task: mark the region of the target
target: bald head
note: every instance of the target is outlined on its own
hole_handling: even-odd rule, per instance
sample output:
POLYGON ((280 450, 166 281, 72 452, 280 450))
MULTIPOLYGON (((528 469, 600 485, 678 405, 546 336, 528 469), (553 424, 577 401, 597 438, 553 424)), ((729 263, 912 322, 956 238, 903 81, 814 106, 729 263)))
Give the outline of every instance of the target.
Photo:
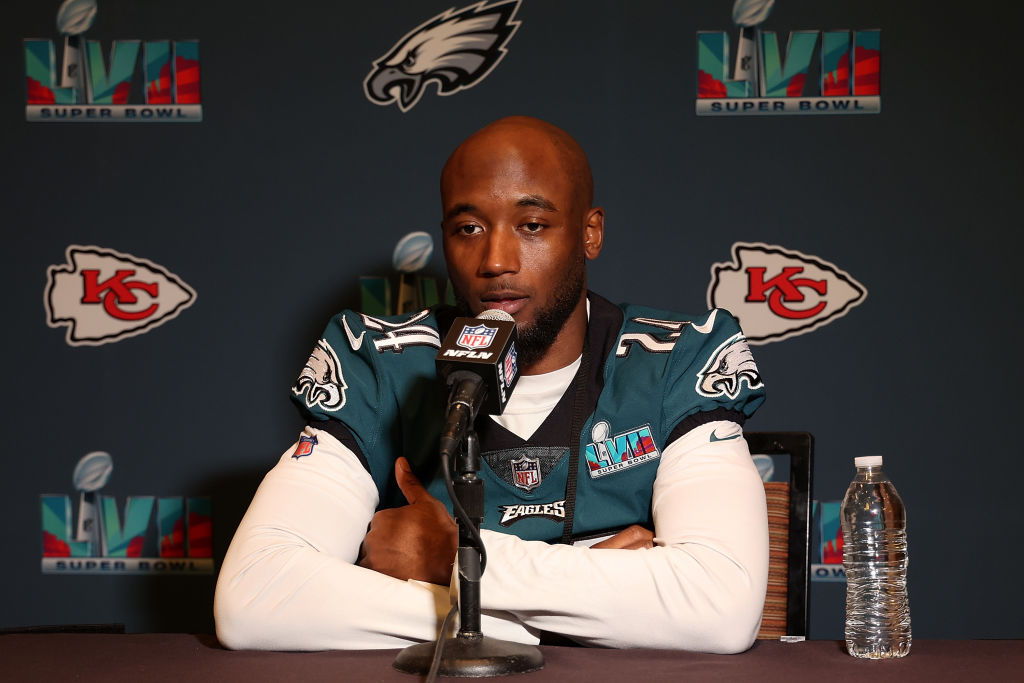
POLYGON ((565 131, 545 121, 536 118, 523 116, 512 116, 497 120, 473 134, 459 145, 445 164, 441 177, 442 196, 457 170, 462 172, 478 169, 484 163, 493 163, 504 158, 514 157, 545 165, 557 164, 559 171, 572 186, 577 211, 584 211, 593 205, 593 180, 588 160, 581 146, 565 131))

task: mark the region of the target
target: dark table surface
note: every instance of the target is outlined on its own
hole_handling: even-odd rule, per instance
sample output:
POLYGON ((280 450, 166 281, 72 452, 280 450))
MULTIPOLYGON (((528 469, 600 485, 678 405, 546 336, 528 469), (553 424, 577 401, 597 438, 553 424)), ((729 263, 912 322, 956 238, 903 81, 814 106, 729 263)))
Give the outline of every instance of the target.
MULTIPOLYGON (((545 667, 539 671, 503 679, 537 683, 599 683, 603 681, 677 682, 700 681, 804 681, 873 683, 923 681, 968 681, 972 683, 1024 680, 1024 640, 982 640, 964 641, 914 640, 909 656, 898 660, 878 661, 856 660, 847 655, 841 643, 830 641, 780 642, 759 640, 752 649, 740 655, 714 655, 662 650, 613 650, 544 646, 545 667)), ((179 681, 196 679, 204 683, 239 681, 379 681, 409 683, 424 679, 392 669, 397 650, 304 652, 229 651, 221 648, 213 636, 181 634, 9 634, 0 636, 0 681, 179 681)))

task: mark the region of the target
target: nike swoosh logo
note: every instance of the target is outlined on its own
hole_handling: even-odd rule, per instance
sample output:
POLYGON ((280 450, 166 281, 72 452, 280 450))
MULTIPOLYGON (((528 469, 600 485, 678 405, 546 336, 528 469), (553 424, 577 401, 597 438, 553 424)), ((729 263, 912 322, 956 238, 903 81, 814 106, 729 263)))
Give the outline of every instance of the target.
POLYGON ((730 436, 722 437, 718 437, 716 431, 713 431, 710 437, 710 442, 716 442, 720 441, 733 440, 741 437, 743 433, 738 433, 730 436))
POLYGON ((360 349, 365 331, 364 329, 357 338, 352 332, 347 322, 347 319, 343 315, 343 327, 351 347, 354 351, 360 349))
POLYGON ((712 330, 717 314, 718 309, 714 309, 706 322, 702 325, 691 325, 694 330, 703 334, 709 334, 712 330))

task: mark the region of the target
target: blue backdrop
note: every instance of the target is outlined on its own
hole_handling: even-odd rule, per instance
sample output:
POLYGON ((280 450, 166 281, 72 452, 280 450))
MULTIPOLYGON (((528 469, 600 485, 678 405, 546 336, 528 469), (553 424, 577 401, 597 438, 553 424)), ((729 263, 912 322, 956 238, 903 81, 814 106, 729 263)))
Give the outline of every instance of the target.
MULTIPOLYGON (((689 311, 705 308, 714 265, 731 262, 736 242, 777 246, 836 293, 840 273, 863 287, 867 296, 810 331, 754 347, 770 396, 748 429, 812 431, 816 439, 815 499, 840 500, 858 455, 880 453, 908 508, 912 625, 918 638, 1024 637, 1021 582, 1008 569, 1020 564, 1018 484, 1024 472, 1012 424, 1022 405, 1020 364, 1010 344, 1019 331, 1021 135, 1011 94, 1015 44, 1005 27, 1020 26, 1020 6, 981 0, 956 11, 922 3, 780 1, 760 26, 764 72, 748 91, 727 84, 741 37, 729 0, 511 2, 511 21, 519 23, 485 70, 458 74, 462 88, 440 96, 436 79, 408 106, 371 100, 363 81, 404 37, 449 9, 482 8, 470 0, 385 0, 363 3, 231 3, 102 1, 87 31, 65 42, 53 0, 7 5, 0 33, 3 222, 8 246, 3 253, 6 474, 9 488, 0 505, 3 550, 0 626, 119 621, 132 630, 212 631, 213 579, 230 537, 262 475, 295 438, 300 424, 287 392, 326 319, 342 307, 360 305, 359 275, 392 275, 392 251, 402 235, 423 229, 439 240, 438 172, 457 141, 491 120, 509 114, 537 115, 569 130, 589 153, 607 220, 606 249, 589 270, 590 287, 611 299, 689 311), (767 115, 697 115, 699 66, 714 65, 713 53, 698 50, 700 31, 726 35, 728 74, 704 72, 726 103, 769 101, 767 115), (125 553, 100 567, 99 537, 76 529, 81 502, 96 504, 109 542, 119 531, 125 553), (114 467, 100 489, 87 496, 72 474, 83 455, 108 452, 114 467), (830 114, 817 110, 823 72, 870 111, 830 114), (845 31, 853 43, 854 87, 832 47, 845 31), (63 53, 81 43, 80 80, 62 83, 63 53), (759 85, 780 86, 793 113, 779 113, 759 85), (835 280, 809 271, 811 261, 832 265, 835 280)), ((842 633, 843 583, 813 584, 811 636, 834 639, 842 633)), ((804 303, 780 299, 790 311, 838 303, 804 283, 804 303)), ((439 252, 424 272, 444 278, 439 252)), ((785 266, 764 264, 766 281, 785 266)))

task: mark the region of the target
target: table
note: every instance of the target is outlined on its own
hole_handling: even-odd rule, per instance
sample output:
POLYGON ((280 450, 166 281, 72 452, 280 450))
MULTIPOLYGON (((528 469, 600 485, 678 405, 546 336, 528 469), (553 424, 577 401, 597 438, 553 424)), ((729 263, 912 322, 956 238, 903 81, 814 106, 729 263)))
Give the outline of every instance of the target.
MULTIPOLYGON (((528 683, 674 682, 711 681, 785 682, 804 681, 869 683, 927 681, 1008 681, 1024 679, 1024 640, 977 640, 969 641, 915 640, 909 655, 901 660, 879 661, 855 660, 846 654, 841 643, 830 641, 780 642, 759 640, 751 650, 739 655, 714 655, 662 650, 614 650, 548 646, 541 647, 547 665, 541 671, 500 679, 528 683)), ((180 681, 197 679, 203 683, 278 681, 341 681, 415 683, 424 678, 400 673, 391 667, 397 650, 300 652, 227 651, 210 635, 168 634, 113 635, 109 634, 0 634, 0 681, 180 681)))

